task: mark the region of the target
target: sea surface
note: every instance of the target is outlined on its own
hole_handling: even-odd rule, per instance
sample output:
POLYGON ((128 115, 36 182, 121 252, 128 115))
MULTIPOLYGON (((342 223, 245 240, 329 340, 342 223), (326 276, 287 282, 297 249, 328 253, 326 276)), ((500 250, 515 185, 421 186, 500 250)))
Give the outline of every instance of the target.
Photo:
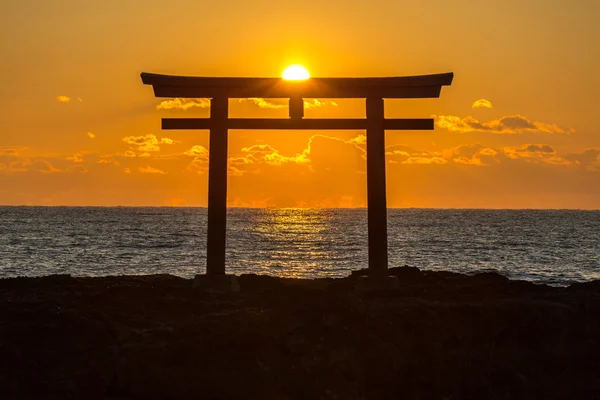
MULTIPOLYGON (((93 276, 166 273, 189 278, 205 271, 207 210, 203 208, 54 207, 0 207, 0 277, 39 276, 54 274, 70 274, 74 276, 93 276)), ((496 271, 511 278, 556 285, 600 279, 600 211, 389 209, 388 214, 389 267, 409 265, 425 270, 443 270, 471 274, 483 271, 496 271)), ((228 209, 226 266, 229 273, 254 273, 288 277, 342 277, 367 266, 367 209, 235 209, 228 209)))

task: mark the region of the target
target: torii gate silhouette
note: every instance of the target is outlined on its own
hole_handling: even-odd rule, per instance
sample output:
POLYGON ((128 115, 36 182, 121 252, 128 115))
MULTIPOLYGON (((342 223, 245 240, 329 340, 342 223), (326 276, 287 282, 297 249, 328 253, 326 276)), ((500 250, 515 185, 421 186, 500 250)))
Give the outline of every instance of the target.
POLYGON ((225 274, 227 173, 228 151, 228 129, 253 129, 366 130, 368 229, 368 274, 370 278, 387 278, 388 263, 386 185, 385 150, 385 130, 434 130, 434 119, 385 119, 384 114, 384 98, 394 99, 405 98, 436 98, 440 96, 442 87, 451 85, 454 73, 414 76, 359 78, 310 78, 306 80, 293 81, 271 78, 189 77, 142 73, 141 77, 144 84, 153 85, 155 97, 180 98, 211 98, 210 118, 162 118, 162 129, 197 129, 210 131, 209 146, 208 226, 206 275, 217 279, 225 274), (304 119, 304 98, 366 98, 366 119, 304 119), (228 98, 289 98, 289 119, 228 118, 228 98))

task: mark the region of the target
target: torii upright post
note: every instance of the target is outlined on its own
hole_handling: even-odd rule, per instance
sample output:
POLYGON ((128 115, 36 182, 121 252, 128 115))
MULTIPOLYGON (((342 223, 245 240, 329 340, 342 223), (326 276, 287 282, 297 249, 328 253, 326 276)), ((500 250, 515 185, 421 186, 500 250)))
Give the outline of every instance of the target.
POLYGON ((384 113, 384 101, 380 98, 366 98, 366 114, 368 123, 366 136, 367 174, 368 234, 368 266, 370 275, 377 278, 387 277, 388 269, 387 222, 386 185, 385 146, 384 113))
POLYGON ((228 145, 228 130, 227 126, 228 112, 228 97, 216 97, 211 100, 210 118, 213 124, 210 130, 209 143, 208 210, 207 243, 207 259, 206 272, 210 275, 225 275, 226 233, 226 221, 227 177, 228 145))
POLYGON ((311 78, 305 81, 287 81, 277 78, 231 78, 173 76, 141 73, 143 83, 152 85, 156 97, 185 98, 211 98, 210 118, 162 118, 162 129, 206 129, 210 130, 207 260, 206 275, 198 275, 208 289, 227 290, 235 289, 235 281, 225 274, 228 129, 254 129, 367 130, 367 164, 369 279, 366 287, 381 288, 381 282, 387 282, 388 268, 386 189, 385 130, 431 130, 435 127, 433 119, 385 119, 384 114, 384 98, 439 98, 443 86, 452 85, 453 73, 418 76, 371 78, 311 78), (366 98, 366 119, 304 119, 304 98, 366 98), (228 118, 228 98, 289 98, 289 119, 262 119, 228 118))

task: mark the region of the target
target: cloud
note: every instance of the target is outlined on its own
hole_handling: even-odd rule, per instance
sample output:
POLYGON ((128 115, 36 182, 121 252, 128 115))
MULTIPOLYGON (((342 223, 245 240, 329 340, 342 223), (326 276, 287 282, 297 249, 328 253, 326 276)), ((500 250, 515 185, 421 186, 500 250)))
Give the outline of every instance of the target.
MULTIPOLYGON (((84 151, 66 155, 64 154, 50 153, 32 154, 31 150, 25 147, 0 147, 0 172, 7 174, 34 173, 52 174, 57 173, 87 173, 88 171, 84 164, 94 162, 100 158, 102 160, 110 156, 99 153, 92 153, 84 151)), ((110 163, 115 163, 111 159, 110 163)))
POLYGON ((313 99, 304 99, 304 107, 308 109, 313 108, 318 108, 322 107, 329 106, 337 107, 339 105, 334 101, 321 99, 317 99, 315 98, 313 99))
POLYGON ((404 145, 394 145, 386 147, 386 159, 388 163, 393 164, 445 164, 449 161, 442 157, 442 153, 434 152, 430 152, 418 150, 412 148, 404 145))
POLYGON ((191 108, 210 108, 211 103, 209 98, 175 98, 173 99, 165 100, 156 106, 156 109, 159 110, 163 109, 166 110, 177 109, 185 111, 191 108))
POLYGON ((76 153, 72 156, 64 158, 67 160, 69 160, 75 163, 81 163, 85 161, 84 159, 85 153, 81 152, 82 153, 76 153))
POLYGON ((497 149, 479 144, 472 144, 468 145, 462 145, 452 148, 447 149, 442 152, 444 158, 456 164, 463 164, 479 166, 487 166, 501 163, 516 162, 536 163, 562 165, 570 165, 571 162, 558 155, 556 150, 551 146, 547 144, 523 144, 519 146, 497 149))
POLYGON ((358 136, 354 138, 349 140, 348 142, 358 146, 365 146, 366 144, 366 136, 363 134, 359 134, 358 136))
POLYGON ((438 156, 432 155, 434 156, 412 156, 403 162, 403 164, 446 164, 447 162, 448 161, 438 156))
POLYGON ((9 146, 0 146, 0 157, 4 156, 9 157, 15 157, 19 156, 22 151, 27 150, 27 148, 25 147, 9 146))
POLYGON ((504 147, 504 153, 509 159, 516 160, 520 160, 528 162, 561 165, 570 165, 572 162, 564 158, 557 155, 557 151, 549 145, 545 144, 524 144, 517 147, 504 147))
POLYGON ((143 136, 128 136, 123 138, 122 140, 129 145, 136 146, 139 151, 152 152, 161 150, 159 146, 158 147, 159 142, 156 136, 151 134, 143 136))
POLYGON ((120 164, 118 161, 110 159, 111 158, 106 158, 104 159, 100 159, 96 162, 99 164, 111 164, 115 166, 119 166, 120 164))
MULTIPOLYGON (((276 99, 254 98, 240 98, 239 103, 250 102, 261 108, 266 109, 277 109, 288 108, 289 106, 288 100, 284 99, 276 99)), ((319 99, 313 98, 315 99, 304 99, 304 106, 306 109, 317 108, 328 106, 332 106, 337 107, 338 105, 335 101, 319 99)))
POLYGON ((137 170, 141 173, 154 174, 166 174, 165 172, 159 169, 151 167, 149 165, 145 167, 141 167, 137 170))
POLYGON ((238 100, 240 103, 249 102, 253 103, 260 108, 267 109, 274 109, 287 108, 288 104, 287 100, 283 99, 275 99, 253 98, 242 98, 238 100))
POLYGON ((186 155, 197 157, 200 156, 204 157, 208 157, 209 152, 208 151, 204 146, 198 145, 194 145, 189 149, 183 152, 186 155))
POLYGON ((87 136, 92 139, 93 139, 97 136, 95 134, 91 132, 87 132, 87 136))
POLYGON ((233 164, 251 164, 262 163, 274 166, 279 166, 287 164, 308 165, 315 166, 315 160, 320 159, 323 152, 332 160, 331 164, 335 165, 335 159, 339 157, 339 152, 349 145, 353 149, 362 156, 364 156, 364 142, 363 135, 353 139, 345 140, 339 138, 322 135, 313 135, 309 140, 306 148, 301 152, 288 156, 281 154, 278 150, 267 144, 259 144, 244 148, 241 151, 244 156, 230 159, 233 164))
POLYGON ((230 159, 233 165, 240 164, 263 163, 270 165, 278 166, 289 163, 302 164, 310 163, 308 156, 310 153, 310 144, 312 138, 309 141, 309 146, 304 151, 293 156, 285 156, 280 154, 278 150, 266 144, 258 144, 240 149, 243 155, 244 156, 230 159))
POLYGON ((56 167, 48 160, 38 158, 34 159, 24 158, 12 163, 8 165, 8 172, 36 172, 45 174, 49 174, 63 172, 64 170, 56 167))
POLYGON ((407 146, 403 145, 394 145, 390 146, 386 146, 385 153, 387 161, 392 164, 402 164, 411 157, 411 154, 421 154, 423 153, 407 146))
POLYGON ((130 168, 124 168, 123 172, 126 174, 131 174, 131 172, 130 168))
POLYGON ((445 149, 440 152, 419 151, 406 146, 398 145, 386 147, 386 156, 389 164, 457 164, 479 166, 487 166, 510 162, 519 162, 553 164, 567 165, 571 163, 558 156, 556 150, 547 144, 526 144, 515 147, 507 147, 499 149, 480 144, 467 144, 445 149))
MULTIPOLYGON (((160 150, 159 144, 172 144, 175 142, 169 138, 162 138, 159 140, 156 136, 152 134, 141 136, 128 136, 121 139, 128 144, 136 147, 138 151, 149 152, 156 152, 160 150)), ((137 155, 141 157, 145 155, 137 155)))
POLYGON ((478 108, 486 108, 490 109, 493 108, 492 104, 489 100, 483 99, 479 99, 474 102, 472 106, 473 109, 478 108))
MULTIPOLYGON (((321 135, 313 135, 308 141, 306 148, 296 154, 290 155, 283 154, 277 149, 267 144, 258 144, 242 148, 239 154, 229 157, 229 174, 239 176, 249 172, 254 173, 258 172, 261 166, 277 167, 290 166, 299 166, 307 169, 303 171, 312 172, 323 170, 330 171, 346 167, 340 167, 348 164, 349 150, 354 153, 351 160, 360 160, 359 163, 364 163, 364 135, 348 140, 321 135)), ((200 161, 199 165, 203 165, 202 171, 206 170, 207 158, 194 161, 200 161)), ((356 170, 364 170, 364 166, 353 165, 352 168, 356 170)), ((200 170, 197 164, 193 169, 200 170)), ((189 150, 185 154, 192 155, 189 150)))
MULTIPOLYGON (((481 144, 466 144, 438 151, 423 151, 403 145, 394 145, 386 147, 386 161, 390 164, 417 165, 441 165, 450 164, 469 165, 481 167, 511 163, 566 165, 577 164, 577 160, 591 170, 600 170, 600 150, 593 149, 581 154, 575 154, 565 157, 560 156, 555 148, 547 144, 525 144, 513 147, 494 148, 481 144)), ((310 172, 329 171, 340 169, 364 172, 366 155, 363 135, 347 140, 321 135, 314 135, 309 140, 307 147, 301 152, 291 155, 284 155, 277 149, 267 144, 259 144, 243 148, 240 155, 230 158, 230 174, 242 175, 253 170, 248 167, 263 165, 279 167, 286 165, 296 165, 308 167, 310 172), (349 160, 355 164, 349 169, 349 160)), ((207 158, 202 161, 206 164, 207 158)))
POLYGON ((570 153, 564 156, 565 159, 571 162, 575 165, 580 166, 587 170, 594 171, 600 171, 600 149, 587 149, 579 153, 570 153))
POLYGON ((435 117, 436 125, 451 132, 462 133, 483 132, 487 132, 495 134, 522 134, 528 132, 540 132, 552 134, 566 134, 573 133, 574 129, 565 130, 554 124, 532 121, 523 116, 519 115, 506 116, 499 119, 486 122, 482 122, 470 116, 463 118, 456 116, 448 116, 440 115, 435 117))
POLYGON ((449 161, 459 164, 482 166, 496 164, 500 162, 503 155, 500 151, 480 144, 471 144, 467 145, 461 145, 456 147, 443 150, 442 153, 443 157, 449 161))
POLYGON ((543 144, 526 144, 518 147, 505 147, 504 151, 510 158, 527 157, 534 157, 545 156, 551 154, 553 155, 556 154, 556 150, 550 146, 543 144))
POLYGON ((60 95, 56 97, 56 99, 57 101, 63 103, 67 103, 71 101, 71 98, 68 96, 64 95, 60 95))
POLYGON ((63 170, 54 167, 49 161, 45 160, 35 160, 31 165, 31 166, 30 170, 34 170, 42 173, 47 174, 63 172, 63 170))
MULTIPOLYGON (((209 98, 196 98, 192 99, 188 98, 176 98, 163 101, 155 107, 158 110, 169 110, 176 109, 185 111, 191 108, 210 108, 211 102, 209 98)), ((288 108, 288 99, 268 99, 255 97, 253 98, 242 98, 238 100, 241 103, 251 103, 262 109, 279 109, 288 108)), ((336 102, 330 100, 314 99, 304 99, 304 107, 308 109, 329 106, 339 106, 336 102)))
POLYGON ((187 167, 187 170, 197 172, 195 173, 202 174, 208 170, 209 152, 204 146, 198 145, 194 145, 189 149, 184 151, 185 155, 193 157, 193 159, 187 167))

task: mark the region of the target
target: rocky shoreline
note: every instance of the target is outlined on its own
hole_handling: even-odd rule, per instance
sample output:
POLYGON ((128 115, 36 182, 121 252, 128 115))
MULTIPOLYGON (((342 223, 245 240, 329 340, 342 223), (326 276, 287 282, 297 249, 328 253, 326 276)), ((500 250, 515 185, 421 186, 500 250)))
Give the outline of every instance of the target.
POLYGON ((296 280, 244 274, 238 278, 241 293, 213 294, 192 288, 192 281, 167 275, 78 278, 67 276, 0 279, 0 393, 2 399, 34 398, 113 399, 251 398, 270 399, 567 399, 600 399, 600 281, 572 285, 563 289, 510 280, 493 272, 470 276, 446 272, 424 272, 414 268, 392 268, 389 273, 399 278, 398 290, 363 293, 354 290, 362 270, 345 279, 296 280))

